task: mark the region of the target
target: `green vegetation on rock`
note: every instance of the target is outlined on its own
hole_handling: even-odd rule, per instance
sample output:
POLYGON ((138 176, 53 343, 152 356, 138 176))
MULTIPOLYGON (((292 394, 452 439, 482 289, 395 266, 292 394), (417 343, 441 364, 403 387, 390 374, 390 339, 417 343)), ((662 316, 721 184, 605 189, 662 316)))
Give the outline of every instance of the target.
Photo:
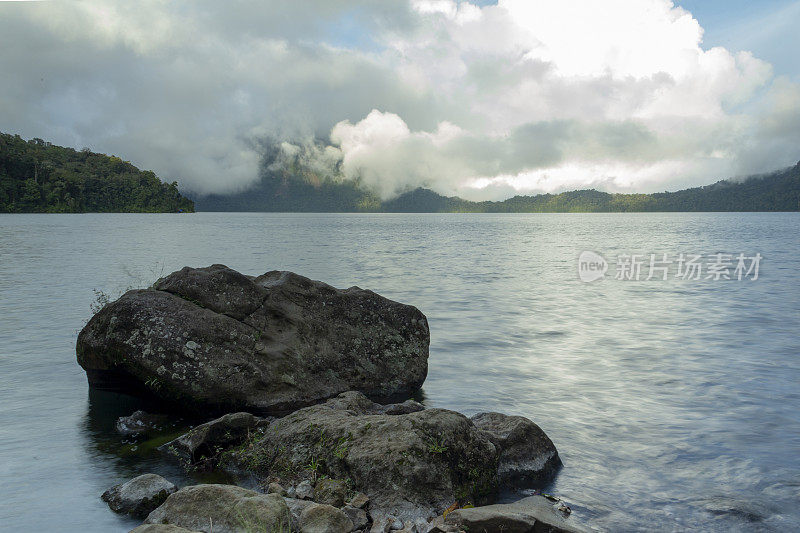
POLYGON ((54 145, 37 138, 27 141, 16 135, 0 133, 0 212, 17 213, 143 212, 194 212, 194 203, 180 194, 176 183, 163 183, 152 171, 142 171, 128 162, 117 157, 94 153, 86 149, 80 151, 54 145))

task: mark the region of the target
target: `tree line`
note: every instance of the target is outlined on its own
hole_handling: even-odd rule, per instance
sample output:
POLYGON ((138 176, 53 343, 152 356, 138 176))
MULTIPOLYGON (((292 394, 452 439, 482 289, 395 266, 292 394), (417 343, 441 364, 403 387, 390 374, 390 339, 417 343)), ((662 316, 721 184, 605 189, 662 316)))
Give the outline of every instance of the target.
POLYGON ((196 198, 199 211, 335 212, 470 212, 495 213, 544 212, 670 212, 735 211, 800 211, 800 163, 796 166, 772 173, 739 180, 723 180, 711 185, 670 192, 647 194, 626 194, 587 190, 570 191, 557 194, 521 195, 502 201, 473 202, 456 197, 446 197, 424 187, 411 190, 385 202, 355 181, 327 179, 309 174, 307 170, 286 168, 265 170, 257 183, 248 190, 234 194, 205 196, 196 198))
POLYGON ((144 212, 194 212, 194 203, 179 192, 176 182, 164 183, 152 171, 143 171, 118 157, 95 153, 87 149, 78 151, 72 148, 57 146, 38 138, 25 141, 18 135, 0 133, 0 212, 17 213, 144 212))

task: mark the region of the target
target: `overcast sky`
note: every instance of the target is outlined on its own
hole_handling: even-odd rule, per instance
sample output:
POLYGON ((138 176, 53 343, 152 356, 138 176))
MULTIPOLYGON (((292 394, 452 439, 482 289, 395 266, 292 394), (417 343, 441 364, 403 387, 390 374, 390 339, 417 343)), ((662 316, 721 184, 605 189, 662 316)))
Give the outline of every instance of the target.
POLYGON ((479 199, 592 187, 610 191, 667 191, 787 166, 800 160, 800 1, 688 0, 674 4, 666 0, 502 0, 498 3, 442 0, 382 1, 91 1, 0 2, 0 130, 117 155, 199 193, 241 190, 257 179, 263 143, 278 142, 286 155, 299 153, 320 173, 336 168, 388 197, 413 186, 428 186, 441 193, 479 199))

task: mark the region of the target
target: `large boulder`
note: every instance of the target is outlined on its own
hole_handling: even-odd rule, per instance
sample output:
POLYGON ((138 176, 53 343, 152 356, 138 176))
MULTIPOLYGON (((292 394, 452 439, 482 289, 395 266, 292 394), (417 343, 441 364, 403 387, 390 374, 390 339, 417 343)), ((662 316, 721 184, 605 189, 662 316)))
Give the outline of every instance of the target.
POLYGON ((454 510, 447 515, 444 521, 445 525, 454 526, 459 530, 471 532, 537 533, 577 533, 583 530, 581 526, 571 521, 565 513, 558 510, 558 500, 536 495, 528 497, 513 503, 454 510))
POLYGON ((103 493, 101 497, 109 506, 115 512, 142 518, 159 506, 166 500, 168 496, 178 490, 175 485, 157 474, 143 474, 124 483, 115 486, 103 493))
POLYGON ((151 289, 130 291, 98 312, 79 334, 76 349, 79 364, 86 370, 90 385, 101 388, 144 392, 197 412, 242 410, 280 414, 333 397, 342 392, 355 389, 375 399, 406 395, 420 387, 426 378, 429 338, 427 319, 419 310, 356 287, 341 290, 290 272, 273 271, 257 277, 246 276, 220 264, 205 268, 184 268, 158 281, 151 289))
POLYGON ((223 464, 235 469, 245 469, 265 480, 277 477, 312 478, 325 475, 338 479, 349 479, 354 488, 369 495, 370 512, 374 517, 392 515, 407 523, 424 524, 456 502, 480 504, 491 501, 497 488, 497 465, 499 452, 485 432, 479 429, 466 417, 458 413, 442 409, 428 409, 394 415, 379 412, 387 410, 372 403, 360 393, 348 392, 323 404, 304 408, 273 422, 265 432, 250 442, 223 454, 223 464))
POLYGON ((288 508, 282 497, 276 494, 263 494, 236 486, 207 484, 186 487, 169 496, 162 505, 150 513, 144 523, 149 524, 169 524, 196 531, 211 533, 242 533, 251 531, 276 532, 285 532, 290 530, 291 518, 288 508))
POLYGON ((511 416, 494 412, 475 414, 471 419, 476 426, 487 433, 492 441, 500 451, 500 456, 498 469, 499 483, 505 488, 529 488, 542 485, 553 477, 562 464, 555 446, 543 430, 529 419, 519 416, 511 416))

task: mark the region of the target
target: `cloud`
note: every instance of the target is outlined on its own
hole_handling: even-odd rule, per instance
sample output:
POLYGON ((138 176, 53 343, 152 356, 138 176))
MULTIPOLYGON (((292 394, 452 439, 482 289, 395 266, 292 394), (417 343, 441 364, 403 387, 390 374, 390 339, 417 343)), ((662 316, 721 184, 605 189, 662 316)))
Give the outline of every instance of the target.
POLYGON ((316 173, 359 180, 386 198, 418 185, 444 193, 486 198, 581 187, 647 191, 682 188, 738 174, 768 170, 796 162, 799 131, 796 83, 773 76, 771 66, 746 52, 702 48, 703 30, 691 14, 666 0, 539 0, 502 0, 488 7, 447 0, 327 2, 323 0, 299 4, 282 2, 90 2, 4 3, 0 7, 0 90, 0 123, 4 129, 65 144, 115 153, 199 193, 242 190, 255 181, 269 145, 273 165, 297 158, 316 173))
MULTIPOLYGON (((416 96, 405 94, 393 73, 373 54, 312 40, 323 29, 338 24, 343 16, 360 17, 349 2, 304 4, 316 12, 311 18, 303 7, 290 8, 283 2, 240 2, 240 11, 214 2, 77 2, 0 4, 0 96, 0 123, 3 129, 64 144, 118 154, 140 166, 154 169, 167 180, 177 179, 183 187, 204 193, 242 189, 257 179, 262 138, 296 139, 328 134, 332 126, 344 118, 361 116, 370 110, 371 95, 381 94, 381 103, 413 114, 425 108, 416 96)), ((378 28, 384 17, 408 11, 406 7, 372 9, 369 23, 378 28)))

